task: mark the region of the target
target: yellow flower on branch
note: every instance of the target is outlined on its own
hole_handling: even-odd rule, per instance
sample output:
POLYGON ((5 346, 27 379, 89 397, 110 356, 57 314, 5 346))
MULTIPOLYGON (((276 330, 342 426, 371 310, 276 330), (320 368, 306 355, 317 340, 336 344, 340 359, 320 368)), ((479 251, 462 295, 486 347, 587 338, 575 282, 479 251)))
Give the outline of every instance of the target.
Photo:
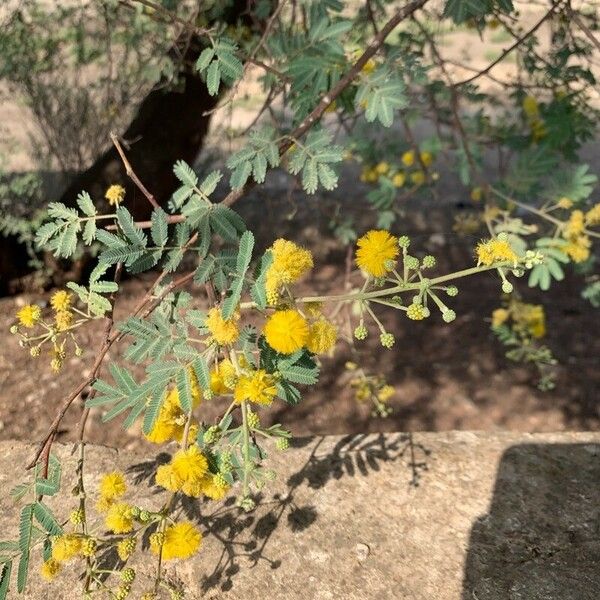
POLYGON ((56 312, 63 311, 67 311, 71 308, 72 300, 72 295, 68 292, 64 290, 59 290, 52 295, 50 301, 51 306, 56 312))
POLYGON ((209 310, 205 323, 206 326, 216 342, 221 345, 232 344, 239 338, 239 331, 238 322, 240 317, 239 312, 234 313, 231 318, 227 320, 223 318, 219 307, 214 307, 209 310))
POLYGON ((126 503, 116 503, 110 507, 105 518, 105 523, 107 528, 116 534, 128 533, 133 530, 133 519, 132 506, 126 503))
POLYGON ((410 150, 402 154, 401 159, 402 163, 407 167, 411 167, 414 163, 415 157, 414 151, 410 150))
POLYGON ((307 349, 316 354, 321 354, 330 351, 335 345, 337 338, 337 327, 323 317, 311 324, 307 346, 306 344, 307 349))
POLYGON ((39 306, 30 304, 25 306, 18 311, 16 315, 18 320, 21 325, 28 328, 32 327, 39 322, 41 315, 41 310, 39 306))
POLYGON ((299 246, 293 242, 281 238, 276 240, 270 249, 272 256, 272 262, 267 271, 265 285, 269 304, 276 304, 279 297, 279 292, 282 286, 291 284, 297 281, 313 267, 313 258, 311 252, 299 246))
POLYGON ((163 560, 181 559, 187 559, 196 553, 200 546, 202 539, 202 535, 196 527, 190 522, 185 521, 166 527, 163 534, 150 536, 150 546, 153 553, 157 555, 161 552, 162 546, 162 556, 163 560))
POLYGON ((100 485, 100 493, 102 497, 110 500, 114 500, 124 495, 127 488, 123 473, 118 471, 116 471, 105 474, 102 479, 100 485))
POLYGON ((260 369, 246 375, 242 375, 239 379, 234 390, 234 400, 239 403, 244 400, 248 400, 259 404, 266 405, 270 405, 277 393, 277 389, 273 377, 264 370, 260 369))
POLYGON ((506 309, 502 308, 497 308, 492 313, 492 327, 498 327, 506 322, 510 316, 510 312, 506 309))
POLYGON ((594 226, 600 224, 600 203, 598 203, 585 213, 585 224, 588 226, 594 226))
POLYGON ((74 322, 74 316, 72 312, 68 310, 61 310, 55 313, 55 324, 57 331, 62 332, 68 330, 74 322))
POLYGON ((75 557, 81 551, 81 538, 74 534, 66 534, 57 537, 53 542, 51 555, 54 560, 58 562, 65 562, 75 557))
POLYGON ((384 230, 371 230, 357 241, 356 261, 359 268, 368 274, 377 277, 382 277, 388 272, 394 268, 395 261, 399 253, 399 249, 397 243, 397 238, 384 230))
POLYGON ((478 260, 477 265, 482 265, 489 266, 499 262, 511 262, 516 266, 518 261, 518 257, 507 241, 495 238, 487 241, 483 241, 479 243, 476 249, 476 255, 478 260))
POLYGON ((305 318, 298 311, 291 309, 276 312, 269 317, 264 328, 264 332, 267 343, 276 351, 283 354, 292 354, 306 345, 309 335, 309 327, 305 318))
POLYGON ((125 188, 120 185, 116 184, 112 185, 106 190, 105 197, 111 206, 117 206, 124 200, 126 192, 125 188))
POLYGON ((41 574, 44 579, 48 581, 53 580, 57 576, 60 571, 61 567, 60 563, 56 559, 50 558, 42 564, 41 569, 41 574))

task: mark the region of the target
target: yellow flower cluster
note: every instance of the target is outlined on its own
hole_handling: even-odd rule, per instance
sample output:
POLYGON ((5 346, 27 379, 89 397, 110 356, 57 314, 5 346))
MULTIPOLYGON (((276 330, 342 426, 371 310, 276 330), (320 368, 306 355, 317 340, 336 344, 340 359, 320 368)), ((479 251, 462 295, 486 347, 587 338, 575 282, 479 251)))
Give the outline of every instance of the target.
POLYGON ((163 560, 182 559, 186 559, 194 555, 198 550, 201 544, 202 539, 202 535, 198 529, 190 522, 185 521, 168 526, 162 533, 154 534, 150 537, 150 546, 153 553, 157 555, 161 553, 163 560))
POLYGON ((529 335, 536 339, 544 337, 546 333, 545 314, 543 306, 525 303, 517 300, 512 300, 506 308, 499 308, 493 311, 492 316, 492 327, 498 327, 512 320, 512 328, 517 332, 529 335))
MULTIPOLYGON (((148 441, 158 444, 170 441, 181 441, 184 433, 186 420, 186 415, 181 405, 177 389, 172 389, 167 394, 167 396, 161 407, 156 421, 151 431, 145 436, 148 441)), ((195 373, 190 369, 189 373, 191 381, 192 393, 192 406, 195 407, 200 403, 202 397, 202 393, 195 373)), ((193 420, 190 429, 190 437, 193 438, 197 431, 197 424, 193 420)))
POLYGON ((337 327, 322 316, 318 316, 316 320, 312 323, 297 310, 293 309, 286 309, 274 312, 267 320, 264 327, 264 334, 268 344, 276 351, 283 354, 291 354, 305 347, 310 351, 316 353, 324 353, 330 351, 334 346, 337 339, 337 327))
POLYGON ((588 236, 585 232, 585 227, 587 219, 587 215, 580 210, 574 210, 565 224, 562 234, 568 243, 563 249, 571 259, 576 263, 583 262, 589 258, 590 254, 591 242, 588 236))
POLYGON ((534 141, 538 141, 544 137, 547 133, 545 125, 540 115, 539 106, 537 99, 529 94, 523 100, 522 106, 528 122, 532 135, 534 141))
POLYGON ((173 492, 180 491, 189 496, 196 497, 204 495, 214 500, 218 500, 224 497, 228 491, 230 486, 219 474, 215 475, 209 471, 207 459, 197 446, 193 445, 186 449, 176 452, 169 463, 158 467, 156 475, 156 483, 162 487, 173 492))
POLYGON ((126 192, 125 188, 123 186, 116 184, 112 185, 106 190, 105 197, 111 206, 117 206, 124 200, 126 192))
POLYGON ((396 237, 384 230, 371 230, 357 241, 356 261, 358 266, 361 270, 374 277, 383 277, 395 267, 395 261, 399 253, 398 241, 396 237))
MULTIPOLYGON (((420 169, 410 172, 392 167, 387 161, 382 161, 372 166, 365 166, 362 171, 360 177, 361 181, 369 183, 376 183, 380 177, 385 176, 389 177, 395 187, 399 188, 403 187, 408 179, 416 186, 420 186, 425 182, 426 178, 424 171, 420 169)), ((402 155, 400 161, 405 168, 412 167, 416 163, 415 151, 409 150, 402 155)), ((427 151, 423 151, 419 153, 419 164, 428 167, 433 163, 433 154, 427 151)))
POLYGON ((234 389, 234 399, 238 404, 245 400, 251 401, 263 405, 270 405, 277 394, 276 383, 274 377, 262 369, 258 369, 242 375, 238 379, 234 389))
POLYGON ((477 265, 482 265, 489 266, 499 262, 511 262, 516 266, 518 261, 518 257, 507 241, 496 238, 487 241, 483 241, 478 244, 476 249, 477 265))
POLYGON ((133 508, 130 504, 123 502, 112 502, 105 517, 105 523, 107 528, 116 534, 122 534, 132 532, 134 524, 133 508))
POLYGON ((230 319, 223 319, 220 307, 213 307, 208 312, 205 324, 215 341, 221 345, 233 344, 238 338, 240 333, 238 323, 240 316, 239 312, 235 312, 230 319))
POLYGON ((265 285, 268 303, 273 306, 278 303, 280 292, 282 287, 296 282, 313 267, 313 258, 311 252, 290 241, 280 238, 275 241, 271 248, 272 262, 268 269, 266 274, 265 285))
POLYGON ((224 359, 218 363, 214 369, 210 373, 210 379, 211 392, 216 395, 221 395, 229 393, 234 388, 236 380, 236 372, 234 367, 230 360, 224 359))

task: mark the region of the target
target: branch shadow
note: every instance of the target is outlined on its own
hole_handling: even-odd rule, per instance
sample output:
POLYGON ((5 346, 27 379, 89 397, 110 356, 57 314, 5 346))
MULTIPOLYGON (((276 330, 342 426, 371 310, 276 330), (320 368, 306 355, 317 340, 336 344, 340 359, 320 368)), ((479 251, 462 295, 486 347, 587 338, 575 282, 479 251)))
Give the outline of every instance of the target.
POLYGON ((472 526, 463 582, 462 600, 597 600, 600 596, 600 506, 598 502, 600 487, 600 444, 524 444, 511 447, 504 452, 499 467, 489 513, 479 518, 472 526))
MULTIPOLYGON (((428 471, 428 461, 431 451, 422 444, 415 442, 411 433, 403 434, 363 434, 346 436, 337 441, 332 449, 324 450, 327 437, 299 438, 292 441, 291 448, 308 448, 308 455, 302 466, 288 477, 284 491, 268 498, 263 492, 253 496, 257 508, 248 514, 235 505, 235 498, 229 497, 219 504, 203 502, 178 494, 174 510, 200 525, 206 535, 216 539, 222 547, 219 556, 209 573, 203 576, 200 587, 203 593, 217 588, 224 592, 232 588, 235 575, 243 568, 252 568, 264 561, 273 569, 279 568, 283 560, 269 556, 268 545, 276 531, 284 527, 295 533, 311 527, 318 519, 318 510, 313 504, 299 502, 298 493, 303 486, 315 491, 342 477, 368 477, 371 472, 380 470, 382 463, 402 460, 409 470, 408 486, 419 487, 424 472, 428 471)), ((129 470, 138 486, 145 481, 154 489, 154 474, 157 466, 169 460, 164 452, 155 459, 131 466, 129 470)))

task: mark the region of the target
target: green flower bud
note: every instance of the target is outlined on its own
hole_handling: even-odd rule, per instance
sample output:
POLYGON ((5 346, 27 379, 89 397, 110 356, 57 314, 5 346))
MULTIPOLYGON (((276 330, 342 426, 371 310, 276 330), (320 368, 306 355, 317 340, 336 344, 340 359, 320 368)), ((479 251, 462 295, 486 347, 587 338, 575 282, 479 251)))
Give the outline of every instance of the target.
POLYGON ((422 263, 423 267, 426 268, 433 268, 436 264, 436 259, 433 255, 428 255, 423 258, 422 263))
POLYGON ((390 349, 388 348, 390 348, 394 345, 395 341, 394 335, 386 332, 387 333, 382 333, 380 336, 380 341, 383 347, 390 349))
POLYGON ((281 451, 286 451, 289 447, 289 439, 284 437, 278 437, 276 441, 276 448, 281 451))
POLYGON ((354 331, 354 335, 357 340, 365 340, 368 334, 368 331, 364 324, 362 323, 356 327, 354 331))
POLYGON ((408 236, 404 235, 398 238, 398 244, 400 248, 406 249, 409 247, 410 243, 410 239, 408 236))
POLYGON ((513 286, 510 282, 505 280, 502 284, 502 291, 507 294, 511 293, 513 290, 513 286))
POLYGON ((451 297, 453 297, 457 296, 459 292, 458 288, 454 285, 450 285, 446 290, 447 295, 451 297))
POLYGON ((448 309, 442 313, 442 317, 445 322, 448 323, 452 322, 456 318, 456 314, 454 310, 448 309))

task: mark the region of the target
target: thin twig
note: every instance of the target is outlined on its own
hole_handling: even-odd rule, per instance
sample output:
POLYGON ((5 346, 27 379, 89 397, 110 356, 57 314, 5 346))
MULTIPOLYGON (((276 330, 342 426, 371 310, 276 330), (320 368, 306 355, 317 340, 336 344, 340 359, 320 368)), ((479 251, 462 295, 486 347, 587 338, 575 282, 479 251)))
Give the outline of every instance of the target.
POLYGON ((510 47, 503 51, 499 57, 490 63, 487 67, 470 77, 461 81, 454 83, 453 87, 459 87, 465 85, 474 81, 480 77, 486 74, 495 66, 504 60, 504 58, 519 46, 538 30, 545 21, 552 16, 561 3, 560 1, 556 4, 553 4, 549 11, 530 29, 518 38, 516 40, 510 47))
POLYGON ((133 170, 125 154, 117 136, 114 132, 110 132, 110 137, 116 149, 120 156, 126 171, 127 176, 132 180, 154 208, 159 208, 159 206, 153 195, 150 193, 137 176, 133 170))

